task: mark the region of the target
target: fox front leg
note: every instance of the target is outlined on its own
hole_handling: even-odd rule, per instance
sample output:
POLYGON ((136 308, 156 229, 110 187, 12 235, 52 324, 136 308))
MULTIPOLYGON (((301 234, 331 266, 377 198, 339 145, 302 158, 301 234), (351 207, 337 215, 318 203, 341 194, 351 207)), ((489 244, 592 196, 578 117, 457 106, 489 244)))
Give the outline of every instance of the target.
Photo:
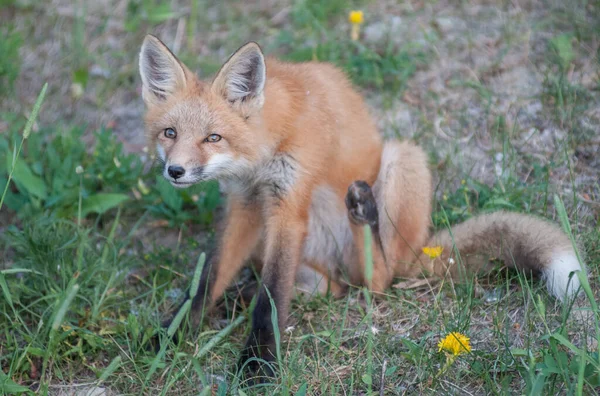
POLYGON ((267 223, 265 264, 261 274, 263 284, 258 293, 257 303, 252 314, 252 328, 238 363, 238 368, 242 369, 246 377, 259 377, 259 381, 264 381, 266 377, 274 377, 274 367, 272 363, 277 359, 277 348, 274 334, 276 325, 281 330, 285 325, 289 311, 289 306, 294 288, 294 282, 301 255, 301 250, 306 233, 308 220, 307 213, 307 206, 299 210, 296 202, 281 201, 272 208, 272 218, 267 223), (273 322, 274 317, 272 308, 276 309, 277 323, 273 322))

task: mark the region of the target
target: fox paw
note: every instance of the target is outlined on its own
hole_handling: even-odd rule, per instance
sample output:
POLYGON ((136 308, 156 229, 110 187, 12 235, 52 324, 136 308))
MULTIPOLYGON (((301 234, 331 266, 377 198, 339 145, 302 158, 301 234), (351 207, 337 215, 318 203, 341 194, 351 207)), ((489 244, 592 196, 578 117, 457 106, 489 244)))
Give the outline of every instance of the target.
POLYGON ((246 386, 252 386, 256 384, 267 383, 271 382, 276 378, 275 363, 271 353, 266 353, 261 357, 257 347, 248 342, 242 351, 240 358, 237 364, 238 373, 240 374, 240 378, 246 386))
POLYGON ((361 225, 368 224, 372 226, 378 224, 378 214, 377 205, 371 188, 365 181, 356 181, 350 185, 345 199, 345 203, 348 210, 348 216, 353 223, 361 225))

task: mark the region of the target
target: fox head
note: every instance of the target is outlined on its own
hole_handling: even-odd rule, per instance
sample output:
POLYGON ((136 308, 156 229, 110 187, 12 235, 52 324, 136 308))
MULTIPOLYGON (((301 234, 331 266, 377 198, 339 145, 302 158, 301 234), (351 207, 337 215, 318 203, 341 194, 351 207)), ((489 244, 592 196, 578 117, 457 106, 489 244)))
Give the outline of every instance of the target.
POLYGON ((147 136, 152 149, 156 148, 156 152, 164 164, 163 176, 177 187, 186 187, 205 180, 239 177, 251 170, 265 155, 265 144, 261 142, 265 133, 262 118, 266 77, 266 68, 264 56, 259 46, 252 42, 243 46, 226 61, 212 81, 202 81, 195 75, 156 37, 147 34, 142 45, 139 60, 139 68, 143 85, 142 94, 147 110, 145 120, 147 136))

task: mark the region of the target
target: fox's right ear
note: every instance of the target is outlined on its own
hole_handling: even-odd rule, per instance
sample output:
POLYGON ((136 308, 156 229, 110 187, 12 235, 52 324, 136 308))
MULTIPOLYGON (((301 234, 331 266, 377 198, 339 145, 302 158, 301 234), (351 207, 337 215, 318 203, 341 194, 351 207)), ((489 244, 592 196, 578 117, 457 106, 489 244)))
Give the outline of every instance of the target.
POLYGON ((169 96, 186 87, 186 77, 184 67, 168 48, 165 44, 161 42, 158 38, 152 35, 146 35, 140 51, 139 62, 139 69, 143 85, 142 96, 147 105, 154 104, 159 104, 165 100, 169 96))

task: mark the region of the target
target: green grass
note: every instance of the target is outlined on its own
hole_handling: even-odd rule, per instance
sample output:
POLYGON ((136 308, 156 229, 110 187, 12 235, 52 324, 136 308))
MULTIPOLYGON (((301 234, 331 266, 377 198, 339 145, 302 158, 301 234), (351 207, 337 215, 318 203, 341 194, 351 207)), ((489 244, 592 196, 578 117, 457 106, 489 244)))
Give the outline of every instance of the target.
MULTIPOLYGON (((11 104, 0 116, 0 193, 0 368, 0 394, 56 393, 70 385, 105 387, 116 394, 243 395, 376 394, 595 394, 600 388, 598 281, 600 230, 597 225, 598 182, 580 182, 597 163, 574 155, 581 147, 597 147, 593 108, 598 104, 598 91, 574 77, 585 60, 598 61, 588 50, 598 39, 594 2, 578 4, 575 12, 556 6, 536 15, 520 14, 500 30, 501 57, 490 68, 468 63, 469 73, 452 72, 442 88, 456 95, 449 100, 434 90, 419 96, 419 87, 438 78, 421 76, 447 55, 451 61, 461 44, 459 37, 448 43, 440 26, 424 40, 388 38, 374 44, 349 40, 348 10, 365 9, 366 25, 386 16, 376 2, 294 1, 285 22, 271 29, 269 10, 245 9, 224 1, 208 12, 210 2, 193 1, 189 7, 163 1, 131 0, 119 22, 126 47, 114 56, 124 65, 114 70, 109 80, 99 82, 90 71, 93 64, 103 65, 102 51, 90 49, 109 31, 107 22, 88 30, 90 8, 75 10, 72 20, 53 15, 52 25, 65 23, 65 32, 76 36, 64 50, 68 65, 57 63, 56 80, 63 65, 70 84, 80 84, 85 93, 95 92, 99 114, 121 88, 134 98, 137 78, 134 58, 144 32, 158 30, 171 38, 184 19, 182 58, 205 77, 218 68, 224 52, 230 52, 246 40, 259 38, 267 52, 296 62, 314 59, 332 62, 345 69, 359 89, 371 97, 383 95, 386 109, 374 109, 376 115, 389 115, 407 91, 414 96, 409 108, 418 118, 413 132, 395 122, 388 129, 425 146, 438 175, 432 221, 438 229, 483 212, 505 209, 556 219, 579 245, 590 274, 577 305, 560 306, 537 281, 499 266, 489 273, 460 283, 444 281, 421 284, 399 281, 382 296, 373 297, 364 289, 353 289, 341 300, 326 296, 294 299, 288 328, 279 335, 277 365, 280 375, 276 382, 250 388, 236 376, 236 360, 250 327, 251 302, 241 301, 234 288, 198 329, 189 328, 185 307, 179 317, 184 324, 181 329, 159 330, 160 321, 177 307, 202 266, 201 253, 211 249, 221 200, 215 182, 185 190, 173 190, 146 158, 148 153, 130 153, 111 127, 90 127, 74 123, 65 115, 50 123, 42 121, 57 108, 59 81, 51 80, 36 123, 35 96, 23 101, 11 94, 10 86, 24 87, 19 76, 35 67, 29 63, 28 30, 41 10, 34 6, 7 4, 19 20, 0 42, 5 54, 0 64, 1 100, 11 104), (490 79, 516 44, 523 43, 522 21, 527 22, 536 50, 525 64, 542 74, 541 91, 533 99, 541 104, 534 127, 543 129, 545 123, 562 131, 552 138, 553 152, 542 157, 524 136, 538 136, 514 120, 513 109, 498 111, 500 97, 490 79), (440 339, 454 330, 471 337, 472 353, 459 356, 451 365, 437 346, 440 339), (479 140, 488 146, 485 157, 494 159, 498 171, 484 180, 471 176, 479 164, 468 163, 468 152, 478 149, 479 140), (168 341, 177 332, 180 343, 166 342, 157 353, 150 344, 153 333, 168 341), (203 44, 203 57, 196 55, 198 41, 203 44)), ((406 25, 427 29, 430 9, 397 9, 406 25)), ((443 10, 474 25, 466 14, 467 2, 461 11, 443 10)), ((469 45, 476 45, 477 34, 469 34, 469 45)), ((75 97, 73 106, 90 103, 75 97)))

